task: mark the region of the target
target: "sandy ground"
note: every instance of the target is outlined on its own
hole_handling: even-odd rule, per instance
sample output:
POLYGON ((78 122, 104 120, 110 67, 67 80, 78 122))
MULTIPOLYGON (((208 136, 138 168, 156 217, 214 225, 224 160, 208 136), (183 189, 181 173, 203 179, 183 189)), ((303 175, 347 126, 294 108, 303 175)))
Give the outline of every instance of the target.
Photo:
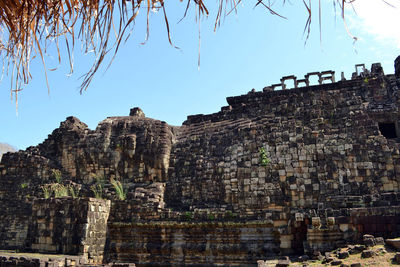
MULTIPOLYGON (((347 251, 347 247, 330 252, 330 256, 336 261, 341 261, 341 263, 335 266, 350 266, 354 263, 360 263, 362 267, 369 266, 377 266, 381 267, 394 266, 400 266, 400 264, 394 263, 393 259, 397 251, 389 246, 379 245, 369 248, 369 249, 375 252, 374 256, 370 258, 362 258, 360 253, 354 254, 345 259, 338 259, 336 255, 340 251, 347 251)), ((298 267, 307 266, 311 267, 318 266, 334 266, 330 263, 325 263, 320 260, 311 260, 304 262, 297 262, 297 257, 290 257, 291 262, 290 267, 298 267)), ((277 258, 272 260, 266 260, 266 266, 270 267, 274 267, 278 262, 277 258)))

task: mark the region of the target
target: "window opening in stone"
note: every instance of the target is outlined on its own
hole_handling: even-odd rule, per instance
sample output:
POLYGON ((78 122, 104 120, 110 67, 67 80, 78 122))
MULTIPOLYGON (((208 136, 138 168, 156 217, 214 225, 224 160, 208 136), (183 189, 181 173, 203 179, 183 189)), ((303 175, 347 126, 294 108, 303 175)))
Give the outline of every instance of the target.
POLYGON ((309 82, 310 86, 317 85, 319 85, 319 77, 317 75, 313 75, 309 77, 309 82))
POLYGON ((365 64, 357 64, 355 65, 356 75, 359 76, 366 71, 365 66, 365 64))
POLYGON ((286 89, 291 89, 296 88, 296 81, 292 79, 289 79, 285 81, 286 87, 286 89))
POLYGON ((397 138, 395 123, 379 123, 379 129, 382 135, 387 138, 397 138))

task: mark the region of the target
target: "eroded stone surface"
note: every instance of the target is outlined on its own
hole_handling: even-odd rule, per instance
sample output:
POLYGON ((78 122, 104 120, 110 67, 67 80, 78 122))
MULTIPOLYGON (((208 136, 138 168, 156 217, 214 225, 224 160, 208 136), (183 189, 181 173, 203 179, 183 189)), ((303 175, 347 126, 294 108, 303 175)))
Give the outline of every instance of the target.
POLYGON ((26 248, 26 242, 35 198, 44 196, 43 186, 51 186, 59 183, 65 186, 79 186, 80 197, 93 197, 99 185, 102 197, 112 200, 109 220, 106 252, 110 260, 124 259, 125 251, 130 251, 129 258, 151 262, 171 261, 181 264, 198 261, 220 263, 228 261, 226 255, 232 255, 236 262, 250 261, 254 264, 261 254, 328 251, 348 241, 360 240, 365 233, 386 238, 400 236, 400 181, 399 100, 398 91, 400 80, 394 75, 385 75, 379 64, 374 64, 369 72, 362 64, 357 67, 352 79, 335 82, 332 72, 313 73, 321 79, 319 85, 278 91, 269 88, 260 92, 252 91, 245 95, 227 98, 228 106, 213 114, 189 116, 181 127, 173 127, 164 122, 144 117, 143 111, 138 108, 131 109, 130 116, 110 117, 99 123, 95 130, 91 130, 77 118, 69 117, 41 144, 23 151, 4 155, 0 165, 0 217, 5 218, 0 225, 0 248, 26 248), (254 247, 254 253, 246 256, 243 250, 255 242, 252 224, 236 224, 244 222, 261 222, 269 227, 256 228, 265 234, 254 247), (122 182, 126 195, 122 201, 111 183, 112 179, 122 182), (193 222, 194 227, 169 227, 175 224, 193 222), (211 240, 206 231, 215 232, 216 240, 211 240), (133 240, 141 248, 136 250, 130 250, 133 240), (227 243, 222 237, 224 233, 233 238, 227 243), (209 255, 204 251, 212 251, 211 246, 219 255, 209 255), (222 223, 211 230, 209 223, 222 223), (130 232, 121 236, 128 224, 130 232), (196 233, 204 238, 195 239, 196 233), (242 240, 239 236, 251 236, 242 240), (55 173, 61 174, 58 180, 55 173))

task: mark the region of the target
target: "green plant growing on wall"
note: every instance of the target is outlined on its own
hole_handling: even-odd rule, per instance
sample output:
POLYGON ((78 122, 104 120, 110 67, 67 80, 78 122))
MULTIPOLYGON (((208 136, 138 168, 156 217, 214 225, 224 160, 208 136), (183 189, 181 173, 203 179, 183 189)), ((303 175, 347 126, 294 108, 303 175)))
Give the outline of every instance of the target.
POLYGON ((117 145, 116 143, 116 150, 122 152, 123 150, 123 146, 122 145, 118 143, 117 145))
POLYGON ((69 188, 67 186, 60 184, 57 183, 52 185, 52 189, 54 193, 54 196, 57 198, 68 196, 69 188))
POLYGON ((207 219, 212 221, 215 220, 215 216, 212 214, 208 214, 207 218, 209 218, 207 219))
POLYGON ((22 183, 21 182, 20 188, 23 189, 27 188, 29 184, 26 182, 22 183))
POLYGON ((103 187, 99 184, 95 184, 90 187, 93 193, 94 193, 94 197, 100 199, 104 198, 102 196, 103 187))
POLYGON ((77 198, 79 196, 80 188, 81 187, 71 185, 69 187, 68 185, 68 189, 70 194, 73 198, 77 198))
POLYGON ((114 188, 116 192, 116 194, 119 200, 125 200, 126 198, 126 192, 124 190, 123 184, 119 181, 112 179, 110 181, 114 188))
POLYGON ((60 170, 54 169, 53 168, 52 173, 53 177, 57 183, 61 183, 62 179, 62 175, 60 170))
POLYGON ((193 218, 193 213, 189 211, 185 212, 184 216, 187 221, 191 221, 193 218))
POLYGON ((233 219, 237 217, 237 214, 232 212, 233 211, 226 211, 225 216, 225 218, 229 219, 233 219))
POLYGON ((48 185, 43 185, 45 186, 41 186, 42 192, 43 190, 44 198, 46 199, 50 198, 51 194, 52 196, 52 191, 50 186, 48 185))
POLYGON ((103 190, 105 182, 104 177, 100 176, 95 176, 95 180, 96 180, 95 184, 90 187, 92 191, 94 194, 95 198, 103 199, 103 190))
POLYGON ((270 160, 268 158, 266 154, 266 152, 264 147, 261 147, 259 150, 259 162, 261 166, 268 166, 270 164, 270 160))

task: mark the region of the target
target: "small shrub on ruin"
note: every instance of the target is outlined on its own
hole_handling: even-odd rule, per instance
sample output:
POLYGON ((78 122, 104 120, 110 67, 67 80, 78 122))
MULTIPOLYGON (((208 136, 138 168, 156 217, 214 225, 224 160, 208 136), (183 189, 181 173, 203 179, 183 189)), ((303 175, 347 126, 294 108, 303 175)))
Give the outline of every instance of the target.
POLYGON ((267 156, 266 153, 265 148, 261 147, 259 150, 259 155, 260 159, 259 162, 261 166, 265 166, 269 165, 270 161, 267 156))
POLYGON ((80 188, 79 186, 70 185, 69 187, 68 185, 68 189, 70 194, 73 198, 77 198, 79 196, 80 188))
POLYGON ((56 198, 68 196, 69 188, 67 186, 60 184, 53 184, 52 187, 54 194, 54 195, 56 198))
POLYGON ((112 179, 110 181, 114 188, 116 192, 116 194, 119 200, 125 200, 126 198, 126 192, 124 190, 123 184, 119 181, 112 179))
POLYGON ((95 183, 95 184, 90 187, 93 193, 94 193, 94 197, 97 198, 102 199, 103 197, 103 189, 105 184, 105 180, 103 176, 94 176, 96 182, 95 183))
POLYGON ((189 211, 185 212, 184 216, 185 220, 190 221, 193 219, 193 213, 189 211))
POLYGON ((41 188, 43 192, 44 198, 46 199, 50 198, 50 197, 52 194, 51 186, 49 185, 43 185, 45 186, 41 186, 41 188))
POLYGON ((61 171, 56 169, 53 169, 52 172, 53 177, 57 183, 61 183, 62 177, 61 171))
POLYGON ((233 219, 237 217, 237 214, 236 214, 231 211, 226 211, 225 216, 226 219, 233 219))
POLYGON ((93 193, 95 198, 101 199, 103 198, 102 196, 103 192, 101 191, 103 191, 103 187, 99 184, 95 184, 90 187, 93 193))
POLYGON ((21 183, 20 187, 22 188, 20 189, 24 189, 27 188, 29 184, 25 182, 23 183, 21 183))
POLYGON ((120 144, 116 144, 116 150, 119 151, 123 151, 123 146, 120 144))

